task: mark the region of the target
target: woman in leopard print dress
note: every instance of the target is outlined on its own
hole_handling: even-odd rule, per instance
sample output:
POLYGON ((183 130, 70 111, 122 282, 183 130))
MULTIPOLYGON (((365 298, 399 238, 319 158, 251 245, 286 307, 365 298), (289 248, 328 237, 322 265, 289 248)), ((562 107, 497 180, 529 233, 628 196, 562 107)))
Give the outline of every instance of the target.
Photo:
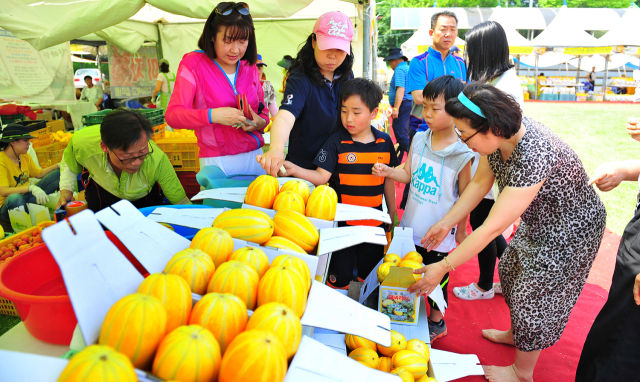
POLYGON ((508 95, 490 85, 472 83, 456 98, 448 100, 445 111, 454 117, 462 141, 482 155, 477 173, 452 210, 439 222, 431 227, 425 238, 425 247, 435 248, 450 229, 476 206, 496 180, 501 193, 485 223, 471 235, 443 261, 415 272, 425 272, 423 279, 409 290, 430 293, 444 274, 472 258, 488 243, 520 216, 522 222, 499 263, 499 272, 505 300, 510 310, 512 326, 508 331, 483 330, 483 336, 492 341, 514 345, 516 349, 515 363, 508 367, 485 366, 485 377, 491 381, 532 381, 533 371, 541 350, 551 346, 559 340, 588 275, 600 245, 605 226, 606 211, 595 191, 588 183, 589 179, 578 157, 570 147, 542 124, 522 115, 518 104, 508 95))

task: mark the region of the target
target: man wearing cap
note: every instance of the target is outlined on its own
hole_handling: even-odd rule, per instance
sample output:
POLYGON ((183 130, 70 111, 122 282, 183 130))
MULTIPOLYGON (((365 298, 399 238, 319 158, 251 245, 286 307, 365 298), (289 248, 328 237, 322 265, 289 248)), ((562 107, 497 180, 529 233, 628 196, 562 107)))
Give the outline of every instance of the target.
POLYGON ((266 79, 266 75, 263 68, 269 66, 262 61, 262 56, 258 53, 258 60, 256 64, 257 65, 258 73, 260 77, 260 81, 262 85, 264 94, 264 104, 269 110, 271 117, 273 117, 277 114, 278 110, 276 99, 276 95, 275 90, 271 82, 266 79))
POLYGON ((165 196, 173 204, 191 204, 167 155, 149 138, 153 132, 150 122, 137 110, 119 109, 107 114, 100 126, 87 127, 74 133, 66 149, 61 163, 60 188, 61 192, 59 204, 64 207, 72 199, 79 173, 85 189, 85 197, 90 210, 97 212, 123 199, 129 200, 136 208, 162 205, 165 196))
POLYGON ((450 54, 451 54, 456 57, 463 58, 462 52, 456 45, 452 46, 450 50, 450 54))
POLYGON ((462 58, 449 54, 449 51, 454 44, 458 33, 456 14, 450 11, 441 11, 433 15, 431 19, 431 27, 429 34, 433 40, 432 46, 424 53, 413 58, 410 63, 407 84, 407 91, 412 93, 413 99, 410 121, 410 136, 414 135, 422 122, 422 108, 423 101, 422 92, 428 82, 442 75, 451 75, 465 82, 467 78, 467 68, 462 58))
POLYGON ((390 83, 389 94, 389 101, 393 108, 392 116, 393 120, 393 129, 396 140, 399 144, 397 154, 398 158, 402 160, 404 153, 409 151, 409 138, 408 133, 410 112, 413 98, 410 92, 406 92, 407 75, 409 70, 408 59, 402 53, 401 48, 395 47, 389 49, 389 54, 384 60, 388 62, 391 68, 394 72, 390 83))
POLYGON ((166 111, 175 82, 176 78, 175 73, 171 73, 169 70, 169 64, 168 60, 163 58, 159 62, 159 69, 160 73, 158 75, 156 85, 152 96, 151 101, 159 107, 166 111), (159 101, 159 105, 156 99, 156 98, 160 93, 159 101))
POLYGON ((2 131, 2 138, 0 138, 0 146, 3 150, 0 154, 0 219, 9 222, 9 210, 23 206, 28 213, 27 203, 45 205, 49 200, 48 195, 56 191, 58 187, 60 173, 58 163, 43 169, 39 168, 28 153, 29 147, 29 140, 36 138, 31 136, 27 128, 19 124, 8 124, 2 131), (30 178, 41 179, 37 184, 30 184, 30 178))

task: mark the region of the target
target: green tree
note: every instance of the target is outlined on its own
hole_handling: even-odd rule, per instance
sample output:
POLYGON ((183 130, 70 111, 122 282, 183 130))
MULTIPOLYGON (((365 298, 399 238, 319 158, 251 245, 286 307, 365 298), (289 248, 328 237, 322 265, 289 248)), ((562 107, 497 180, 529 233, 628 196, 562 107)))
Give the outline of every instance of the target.
MULTIPOLYGON (((567 7, 574 8, 578 7, 581 8, 626 8, 630 6, 631 2, 630 0, 567 0, 567 7)), ((561 7, 563 4, 563 0, 539 0, 538 2, 540 7, 561 7)))

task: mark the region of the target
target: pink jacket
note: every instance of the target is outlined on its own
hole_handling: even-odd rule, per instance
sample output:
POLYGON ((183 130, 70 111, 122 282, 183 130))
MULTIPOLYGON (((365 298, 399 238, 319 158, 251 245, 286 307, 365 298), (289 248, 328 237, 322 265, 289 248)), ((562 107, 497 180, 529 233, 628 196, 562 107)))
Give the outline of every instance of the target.
MULTIPOLYGON (((174 87, 165 115, 166 120, 169 126, 179 129, 194 129, 200 150, 199 157, 216 157, 249 152, 264 146, 264 140, 260 131, 249 132, 229 126, 211 123, 208 110, 223 107, 237 108, 236 94, 226 74, 202 51, 189 52, 183 57, 178 70, 174 87)), ((257 113, 260 100, 264 101, 264 93, 260 83, 256 66, 251 66, 245 61, 240 61, 236 76, 235 83, 237 94, 245 94, 253 110, 257 113)), ((266 106, 259 115, 269 123, 268 110, 266 106)))

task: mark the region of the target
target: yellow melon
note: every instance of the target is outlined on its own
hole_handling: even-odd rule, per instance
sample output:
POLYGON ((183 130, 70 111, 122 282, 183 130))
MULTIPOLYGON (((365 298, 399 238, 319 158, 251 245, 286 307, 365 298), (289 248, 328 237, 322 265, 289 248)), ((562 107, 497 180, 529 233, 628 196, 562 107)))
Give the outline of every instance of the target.
POLYGON ((274 224, 272 219, 264 212, 246 208, 248 209, 234 209, 223 212, 213 221, 213 227, 221 228, 230 233, 233 238, 261 244, 265 242, 272 236, 274 229, 274 224))
POLYGON ((292 191, 296 193, 301 196, 305 205, 306 205, 310 192, 308 184, 302 180, 290 180, 283 185, 280 190, 281 193, 287 191, 292 191))
POLYGON ((263 246, 268 247, 277 248, 289 251, 292 251, 300 253, 307 254, 302 248, 288 239, 282 237, 276 236, 272 236, 268 241, 263 244, 263 246))
POLYGON ((208 254, 212 259, 216 268, 228 260, 234 249, 234 244, 231 235, 226 231, 222 229, 213 227, 208 227, 198 231, 191 243, 190 248, 199 249, 208 254))
POLYGON ((248 264, 257 271, 259 276, 262 277, 269 267, 269 260, 265 253, 258 248, 252 247, 243 247, 233 252, 229 260, 235 260, 247 263, 248 264))
POLYGON ((273 209, 277 211, 285 209, 290 209, 295 211, 304 215, 305 211, 305 205, 302 197, 298 194, 292 191, 285 191, 279 193, 276 197, 273 205, 273 209))
POLYGON ((124 297, 115 303, 108 311, 101 328, 99 339, 99 344, 109 346, 130 358, 135 368, 149 369, 158 346, 165 334, 167 319, 167 314, 163 306, 158 299, 152 296, 136 293, 124 297))
POLYGON ((337 197, 334 190, 327 186, 320 186, 315 188, 311 195, 310 195, 306 205, 306 216, 324 220, 334 221, 337 205, 337 197))
POLYGON ((402 382, 415 382, 415 380, 412 374, 407 370, 403 368, 396 368, 391 371, 390 374, 395 375, 396 375, 401 378, 402 382))
POLYGON ((167 313, 167 320, 166 331, 171 333, 176 327, 187 324, 192 307, 192 297, 190 288, 186 281, 181 277, 175 274, 159 273, 148 275, 140 285, 137 292, 143 294, 151 295, 157 298, 163 305, 167 313))
POLYGON ((219 376, 219 382, 283 382, 287 369, 287 357, 285 349, 278 338, 272 331, 254 329, 243 332, 234 339, 223 356, 219 376))
POLYGON ((349 334, 345 334, 345 340, 346 344, 349 350, 354 350, 358 348, 369 348, 376 351, 376 343, 372 341, 365 338, 349 334))
POLYGON ((129 358, 108 346, 96 345, 91 345, 81 351, 74 356, 65 367, 58 379, 58 382, 82 382, 86 381, 99 382, 108 382, 112 381, 125 382, 137 382, 137 377, 133 366, 129 358))
POLYGON ((199 325, 209 330, 217 340, 223 354, 231 342, 237 335, 245 330, 248 317, 246 305, 237 296, 230 294, 210 293, 205 295, 202 299, 195 304, 189 322, 190 325, 199 325))
POLYGON ((355 360, 368 367, 373 368, 377 368, 378 360, 378 354, 373 350, 369 348, 357 348, 349 353, 349 357, 355 360))
POLYGON ((250 318, 247 324, 246 330, 259 329, 272 331, 280 340, 286 350, 288 359, 291 359, 295 354, 301 341, 302 329, 300 318, 296 316, 292 310, 285 305, 280 303, 272 302, 263 305, 256 309, 250 318))
POLYGON ((154 375, 164 380, 194 381, 212 381, 216 379, 218 374, 221 360, 220 346, 210 331, 198 325, 190 325, 180 327, 169 333, 161 342, 153 364, 152 371, 154 375))
POLYGON ((247 204, 263 208, 271 209, 273 206, 275 198, 279 191, 279 183, 275 177, 268 175, 261 175, 256 178, 249 186, 246 193, 244 202, 247 204))
POLYGON ((208 283, 215 270, 215 266, 210 256, 201 250, 189 248, 176 253, 167 264, 164 271, 166 273, 175 274, 185 279, 192 292, 198 294, 204 294, 208 283))
POLYGON ((426 375, 419 377, 421 378, 415 379, 415 382, 437 382, 437 380, 435 378, 429 377, 425 374, 426 375))
POLYGON ((241 299, 246 305, 247 309, 253 310, 255 306, 257 295, 257 289, 260 277, 256 270, 246 263, 234 260, 224 263, 215 271, 208 285, 207 290, 208 293, 230 293, 241 299))
POLYGON ((392 369, 398 368, 402 368, 407 370, 412 374, 414 378, 418 378, 426 374, 428 367, 428 363, 421 355, 414 351, 408 350, 401 350, 392 355, 392 369))
POLYGON ((430 353, 428 345, 427 345, 422 341, 418 339, 412 339, 407 342, 407 346, 406 350, 409 350, 414 351, 419 354, 428 362, 429 362, 430 358, 430 353))
POLYGON ((398 265, 392 262, 385 262, 379 266, 377 270, 377 278, 381 284, 388 275, 390 271, 390 267, 398 265))
MULTIPOLYGON (((417 270, 423 267, 422 264, 412 260, 402 260, 399 265, 397 266, 410 268, 414 270, 417 270)), ((415 274, 414 272, 413 276, 416 282, 422 279, 422 274, 415 274)))
POLYGON ((420 264, 422 264, 423 259, 421 255, 416 251, 410 251, 412 252, 408 252, 402 259, 403 261, 408 260, 414 261, 420 264))
POLYGON ((318 244, 319 238, 319 232, 310 220, 304 215, 292 210, 280 210, 275 215, 273 220, 274 224, 274 232, 276 236, 283 237, 291 241, 308 253, 312 252, 318 244))
POLYGON ((378 370, 388 373, 392 370, 391 367, 391 357, 382 356, 378 359, 380 359, 378 366, 378 370))
POLYGON ((258 288, 258 307, 270 302, 280 302, 291 308, 298 317, 302 317, 306 306, 308 291, 302 275, 294 268, 290 266, 272 266, 265 274, 260 281, 258 288))
POLYGON ((391 344, 389 347, 385 347, 377 343, 377 348, 379 352, 383 355, 388 357, 392 357, 395 353, 401 350, 405 350, 407 346, 407 342, 405 338, 401 333, 391 330, 391 344))
POLYGON ((393 263, 397 266, 402 260, 397 254, 390 253, 385 255, 383 262, 389 262, 393 263))
POLYGON ((306 286, 306 290, 309 291, 311 284, 311 274, 307 264, 301 259, 297 257, 290 255, 280 255, 275 258, 271 263, 271 267, 286 266, 290 267, 294 269, 300 273, 304 280, 306 286))

